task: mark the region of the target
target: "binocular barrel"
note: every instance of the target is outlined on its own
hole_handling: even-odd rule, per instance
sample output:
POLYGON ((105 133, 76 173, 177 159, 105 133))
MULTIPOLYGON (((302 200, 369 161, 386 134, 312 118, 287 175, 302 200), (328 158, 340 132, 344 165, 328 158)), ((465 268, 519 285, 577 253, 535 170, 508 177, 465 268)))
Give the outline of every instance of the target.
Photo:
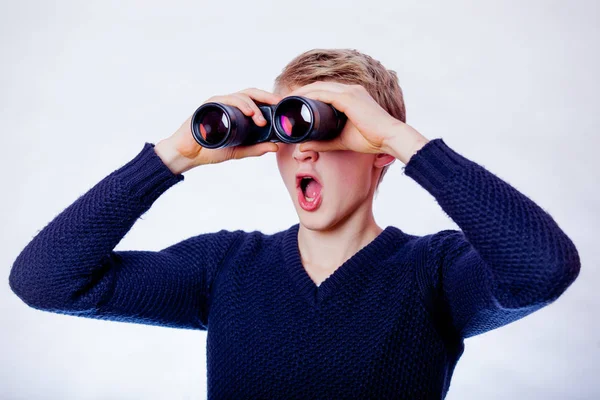
POLYGON ((330 104, 300 96, 290 96, 283 99, 276 105, 257 104, 267 122, 265 126, 259 126, 255 124, 252 118, 245 115, 237 107, 215 102, 209 102, 202 105, 196 110, 191 119, 191 129, 194 139, 203 147, 213 149, 242 145, 251 145, 268 141, 274 142, 297 143, 312 140, 331 140, 340 134, 347 120, 346 115, 338 110, 330 104))

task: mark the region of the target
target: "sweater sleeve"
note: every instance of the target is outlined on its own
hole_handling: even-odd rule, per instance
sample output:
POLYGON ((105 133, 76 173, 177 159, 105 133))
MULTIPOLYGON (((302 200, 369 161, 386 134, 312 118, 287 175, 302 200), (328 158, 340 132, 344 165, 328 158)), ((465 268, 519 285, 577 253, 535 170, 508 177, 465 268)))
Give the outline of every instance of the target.
POLYGON ((459 226, 461 230, 445 230, 427 236, 427 272, 428 286, 432 288, 437 308, 447 315, 455 333, 464 338, 483 333, 517 320, 555 301, 579 275, 580 261, 576 247, 548 213, 519 191, 480 165, 468 159, 447 146, 443 139, 438 138, 430 141, 411 157, 403 168, 404 172, 432 194, 445 213, 459 226))
POLYGON ((153 143, 145 143, 142 150, 133 159, 107 176, 75 201, 38 232, 17 257, 10 271, 9 282, 12 291, 29 306, 39 310, 83 317, 177 328, 206 330, 208 315, 207 299, 210 283, 219 264, 234 241, 243 231, 230 232, 225 230, 197 235, 158 251, 113 251, 117 245, 136 222, 167 189, 184 179, 182 174, 174 175, 155 152, 153 143))

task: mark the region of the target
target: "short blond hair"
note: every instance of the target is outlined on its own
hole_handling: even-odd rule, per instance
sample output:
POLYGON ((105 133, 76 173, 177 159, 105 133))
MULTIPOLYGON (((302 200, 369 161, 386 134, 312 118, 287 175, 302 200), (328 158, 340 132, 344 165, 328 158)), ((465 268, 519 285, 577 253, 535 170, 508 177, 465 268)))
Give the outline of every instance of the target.
MULTIPOLYGON (((369 56, 354 49, 311 49, 297 56, 288 63, 276 78, 274 84, 274 91, 280 88, 302 86, 318 81, 333 81, 350 84, 360 84, 366 89, 382 108, 395 118, 406 123, 406 113, 402 90, 399 84, 397 74, 394 70, 388 70, 378 61, 369 56)), ((383 167, 376 188, 378 187, 390 165, 383 167)))

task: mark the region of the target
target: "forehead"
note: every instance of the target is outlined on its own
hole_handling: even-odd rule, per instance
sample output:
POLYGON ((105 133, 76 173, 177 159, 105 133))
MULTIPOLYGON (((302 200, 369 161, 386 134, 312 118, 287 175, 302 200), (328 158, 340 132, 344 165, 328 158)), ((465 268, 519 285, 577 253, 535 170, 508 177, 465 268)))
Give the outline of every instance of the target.
POLYGON ((350 81, 345 81, 331 78, 327 77, 322 77, 324 78, 314 80, 310 80, 304 84, 294 84, 290 85, 288 84, 284 84, 280 86, 275 86, 273 89, 273 93, 283 96, 286 96, 298 88, 308 85, 315 82, 330 82, 349 83, 353 83, 350 81))
POLYGON ((291 86, 287 86, 277 87, 274 89, 274 93, 279 95, 281 96, 285 96, 298 88, 302 86, 297 85, 293 85, 291 86))

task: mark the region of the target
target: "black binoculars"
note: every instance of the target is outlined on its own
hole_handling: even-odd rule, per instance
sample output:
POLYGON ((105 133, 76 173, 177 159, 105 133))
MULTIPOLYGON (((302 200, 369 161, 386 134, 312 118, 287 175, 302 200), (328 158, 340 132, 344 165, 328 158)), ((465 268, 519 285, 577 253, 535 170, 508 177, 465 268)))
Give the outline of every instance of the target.
POLYGON ((256 103, 268 123, 263 127, 256 125, 251 117, 247 116, 236 107, 216 102, 209 102, 202 105, 196 110, 191 119, 191 129, 194 139, 203 147, 213 149, 242 145, 251 145, 269 141, 274 142, 297 143, 312 140, 331 140, 340 134, 347 120, 346 115, 327 103, 300 96, 290 96, 283 99, 276 105, 265 104, 260 102, 256 103))

